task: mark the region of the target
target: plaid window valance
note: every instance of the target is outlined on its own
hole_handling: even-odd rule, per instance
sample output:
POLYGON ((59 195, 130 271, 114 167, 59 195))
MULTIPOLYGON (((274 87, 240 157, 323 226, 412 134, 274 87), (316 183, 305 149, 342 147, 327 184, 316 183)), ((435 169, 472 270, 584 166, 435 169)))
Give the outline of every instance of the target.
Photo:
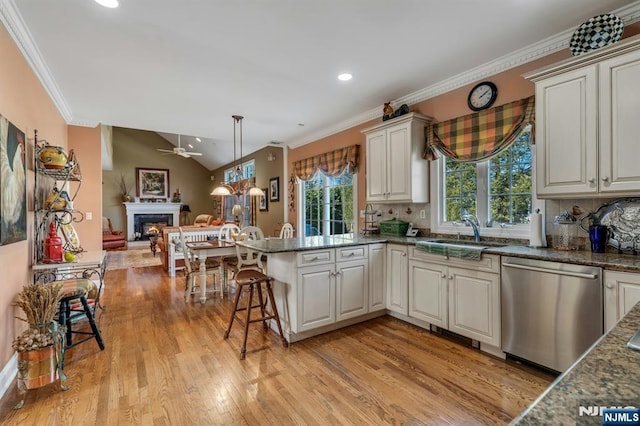
POLYGON ((426 145, 423 157, 428 160, 433 160, 437 158, 437 154, 440 153, 458 162, 473 162, 487 159, 499 153, 510 146, 529 123, 533 126, 535 118, 535 105, 534 96, 475 113, 443 122, 430 125, 425 129, 426 137, 426 145))
POLYGON ((359 155, 359 145, 353 145, 347 147, 293 162, 293 167, 296 177, 304 181, 311 180, 318 170, 328 176, 340 176, 348 166, 353 173, 357 171, 359 155))

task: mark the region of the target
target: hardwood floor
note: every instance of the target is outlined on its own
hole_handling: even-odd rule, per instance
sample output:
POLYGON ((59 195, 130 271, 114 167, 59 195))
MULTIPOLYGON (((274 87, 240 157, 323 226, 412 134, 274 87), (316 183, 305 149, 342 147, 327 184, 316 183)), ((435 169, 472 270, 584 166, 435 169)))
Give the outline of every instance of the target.
POLYGON ((183 302, 184 276, 171 278, 157 266, 107 271, 103 301, 107 308, 98 318, 107 349, 100 351, 94 340, 67 350, 65 368, 71 390, 58 392, 54 385, 28 391, 25 406, 19 410, 12 410, 20 398, 14 384, 0 402, 0 423, 28 425, 108 425, 131 424, 156 425, 278 424, 506 424, 537 397, 555 377, 543 372, 498 359, 388 316, 296 343, 283 349, 276 332, 265 333, 259 323, 251 326, 246 360, 238 360, 242 329, 236 324, 228 340, 223 339, 231 308, 231 299, 210 299, 204 304, 183 302))

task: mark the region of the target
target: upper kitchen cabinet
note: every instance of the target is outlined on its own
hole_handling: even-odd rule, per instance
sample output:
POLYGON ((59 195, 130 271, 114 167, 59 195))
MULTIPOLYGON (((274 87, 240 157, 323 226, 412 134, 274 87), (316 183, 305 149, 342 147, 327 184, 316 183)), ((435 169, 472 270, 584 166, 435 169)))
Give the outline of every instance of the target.
POLYGON ((410 113, 391 120, 387 121, 373 127, 362 130, 366 137, 366 196, 367 202, 407 202, 420 203, 429 201, 428 162, 422 158, 425 146, 425 139, 424 130, 431 118, 414 113, 410 113))
POLYGON ((640 169, 637 165, 637 160, 640 156, 640 145, 637 140, 640 133, 640 42, 639 35, 605 48, 570 59, 525 75, 536 84, 536 155, 537 193, 540 198, 548 198, 587 195, 591 196, 636 195, 640 187, 640 169))

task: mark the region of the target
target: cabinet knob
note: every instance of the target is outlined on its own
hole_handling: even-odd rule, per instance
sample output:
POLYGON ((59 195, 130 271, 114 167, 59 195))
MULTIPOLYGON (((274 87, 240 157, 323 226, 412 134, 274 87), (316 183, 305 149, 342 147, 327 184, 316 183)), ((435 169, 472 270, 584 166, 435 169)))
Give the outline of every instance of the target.
POLYGON ((453 278, 453 275, 451 275, 447 278, 450 280, 453 280, 454 276, 453 278))
POLYGON ((406 257, 407 255, 407 253, 402 253, 402 256, 406 257))
POLYGON ((341 275, 341 271, 337 271, 333 274, 336 276, 341 275))
POLYGON ((447 278, 447 275, 443 273, 441 276, 441 278, 447 278))
POLYGON ((609 177, 606 176, 601 179, 603 182, 607 182, 609 181, 609 177))
POLYGON ((606 288, 611 289, 615 288, 613 287, 615 286, 611 283, 607 283, 606 286, 606 288))
POLYGON ((588 183, 593 184, 595 183, 595 178, 591 177, 593 178, 590 178, 588 179, 588 183))

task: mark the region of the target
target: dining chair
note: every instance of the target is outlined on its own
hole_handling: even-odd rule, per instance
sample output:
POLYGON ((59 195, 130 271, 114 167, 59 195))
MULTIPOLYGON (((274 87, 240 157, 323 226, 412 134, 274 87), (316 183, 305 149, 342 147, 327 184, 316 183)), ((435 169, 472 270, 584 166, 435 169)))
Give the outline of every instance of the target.
MULTIPOLYGON (((233 278, 235 279, 237 272, 243 269, 253 269, 261 271, 265 271, 262 262, 262 253, 236 245, 236 255, 235 259, 228 259, 226 265, 233 274, 233 278)), ((241 229, 237 238, 241 240, 262 240, 265 238, 263 232, 260 228, 253 226, 248 226, 241 229)))
POLYGON ((237 235, 240 233, 240 229, 237 225, 233 224, 226 224, 222 225, 219 231, 219 237, 218 235, 219 240, 226 241, 232 241, 234 240, 232 236, 233 235, 237 235))
POLYGON ((284 223, 281 228, 279 238, 283 239, 284 238, 293 238, 294 236, 294 229, 291 223, 284 223))
MULTIPOLYGON (((186 240, 181 226, 179 229, 180 239, 184 256, 186 278, 185 301, 188 303, 191 295, 200 294, 195 289, 195 281, 196 277, 200 277, 200 261, 193 251, 186 246, 186 240)), ((221 263, 219 259, 213 258, 206 258, 205 265, 206 276, 211 276, 213 280, 213 290, 210 292, 220 291, 221 295, 221 299, 225 297, 221 283, 219 290, 216 290, 216 275, 219 275, 221 271, 221 263)), ((198 284, 206 287, 206 281, 198 284)), ((206 299, 200 302, 204 303, 206 299)))

